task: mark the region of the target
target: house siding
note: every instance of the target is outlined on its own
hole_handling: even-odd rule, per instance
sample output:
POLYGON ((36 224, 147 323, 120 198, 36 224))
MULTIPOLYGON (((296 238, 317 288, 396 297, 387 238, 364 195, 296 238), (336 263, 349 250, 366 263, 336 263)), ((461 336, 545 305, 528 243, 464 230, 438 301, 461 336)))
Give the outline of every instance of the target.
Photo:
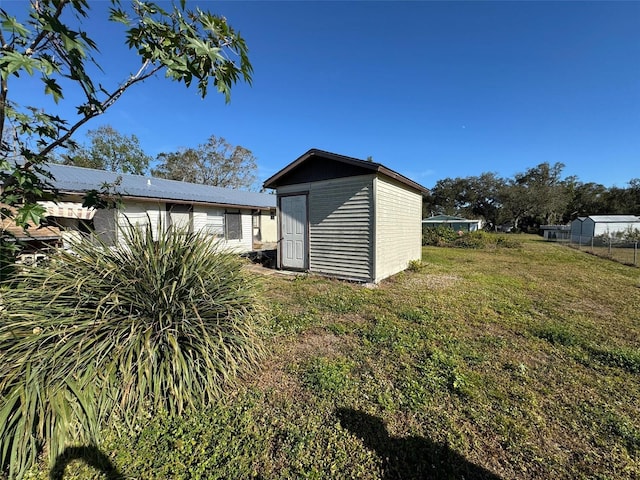
POLYGON ((422 198, 420 193, 407 187, 400 183, 385 177, 378 177, 375 181, 375 193, 376 197, 375 210, 375 229, 376 233, 375 256, 376 261, 375 282, 406 269, 410 261, 421 259, 421 228, 422 198))
POLYGON ((158 231, 161 222, 166 225, 167 221, 165 207, 165 203, 137 202, 124 202, 122 209, 118 211, 117 220, 118 231, 116 233, 116 239, 119 235, 121 230, 129 228, 136 225, 143 227, 150 223, 154 239, 157 239, 158 231))
POLYGON ((308 245, 309 271, 338 278, 368 282, 373 280, 373 227, 372 191, 374 175, 363 175, 352 177, 278 187, 278 194, 308 193, 308 204, 309 240, 308 245))
POLYGON ((252 211, 247 209, 230 209, 227 211, 241 214, 241 219, 242 239, 228 240, 224 238, 224 217, 226 210, 222 208, 199 206, 195 206, 193 214, 193 228, 195 232, 204 232, 219 240, 221 248, 226 248, 239 253, 251 251, 253 247, 252 234, 252 211), (219 232, 214 235, 212 232, 219 232))
POLYGON ((277 240, 277 218, 274 211, 273 215, 270 211, 261 211, 260 228, 260 238, 261 242, 266 243, 275 243, 277 240))
POLYGON ((373 230, 372 199, 373 175, 365 175, 314 183, 309 191, 309 231, 310 235, 309 248, 309 269, 313 272, 360 281, 373 281, 373 273, 372 255, 373 249, 373 230))

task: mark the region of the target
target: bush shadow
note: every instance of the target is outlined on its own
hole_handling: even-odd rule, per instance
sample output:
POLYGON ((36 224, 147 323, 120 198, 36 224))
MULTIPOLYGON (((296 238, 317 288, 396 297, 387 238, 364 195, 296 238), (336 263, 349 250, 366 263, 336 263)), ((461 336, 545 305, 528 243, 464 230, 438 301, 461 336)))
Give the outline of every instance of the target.
POLYGON ((67 447, 56 459, 54 464, 49 473, 49 480, 63 480, 66 467, 72 462, 78 460, 95 469, 103 473, 107 480, 125 480, 125 478, 112 463, 108 456, 96 447, 92 445, 82 446, 67 447))
POLYGON ((453 479, 500 480, 499 476, 482 467, 472 463, 446 445, 436 443, 426 438, 416 436, 400 438, 390 436, 382 419, 353 409, 341 408, 336 410, 336 414, 342 426, 361 439, 366 447, 376 452, 383 462, 384 474, 382 478, 386 480, 407 479, 453 479))

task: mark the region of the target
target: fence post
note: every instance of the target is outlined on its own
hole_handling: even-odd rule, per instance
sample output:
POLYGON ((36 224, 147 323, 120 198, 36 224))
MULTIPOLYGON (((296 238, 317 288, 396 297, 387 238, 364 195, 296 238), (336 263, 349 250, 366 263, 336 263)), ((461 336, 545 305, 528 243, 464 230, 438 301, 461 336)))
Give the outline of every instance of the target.
POLYGON ((637 258, 638 246, 638 241, 636 241, 634 245, 634 260, 633 262, 635 266, 638 266, 637 258))
POLYGON ((613 237, 609 236, 609 244, 608 248, 609 252, 609 256, 612 257, 612 238, 613 237))

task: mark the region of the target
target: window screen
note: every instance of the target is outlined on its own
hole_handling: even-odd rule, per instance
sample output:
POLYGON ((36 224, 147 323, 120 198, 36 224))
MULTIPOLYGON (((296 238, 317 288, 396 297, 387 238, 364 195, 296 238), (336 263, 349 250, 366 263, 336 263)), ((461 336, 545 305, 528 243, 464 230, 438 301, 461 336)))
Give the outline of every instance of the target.
POLYGON ((206 233, 207 233, 216 237, 224 237, 225 230, 224 225, 224 211, 212 210, 207 213, 207 221, 205 229, 206 233))
POLYGON ((241 213, 231 213, 227 212, 225 215, 225 236, 227 240, 235 240, 242 239, 242 232, 241 213))

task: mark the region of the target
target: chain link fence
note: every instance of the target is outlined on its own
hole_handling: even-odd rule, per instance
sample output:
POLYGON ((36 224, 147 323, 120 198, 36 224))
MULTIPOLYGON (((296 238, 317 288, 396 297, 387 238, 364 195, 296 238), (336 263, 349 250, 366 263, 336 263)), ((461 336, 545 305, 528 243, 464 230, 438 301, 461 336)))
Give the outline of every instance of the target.
POLYGON ((640 266, 639 240, 624 240, 616 238, 578 236, 574 236, 565 241, 569 246, 601 257, 608 258, 627 265, 640 266))

